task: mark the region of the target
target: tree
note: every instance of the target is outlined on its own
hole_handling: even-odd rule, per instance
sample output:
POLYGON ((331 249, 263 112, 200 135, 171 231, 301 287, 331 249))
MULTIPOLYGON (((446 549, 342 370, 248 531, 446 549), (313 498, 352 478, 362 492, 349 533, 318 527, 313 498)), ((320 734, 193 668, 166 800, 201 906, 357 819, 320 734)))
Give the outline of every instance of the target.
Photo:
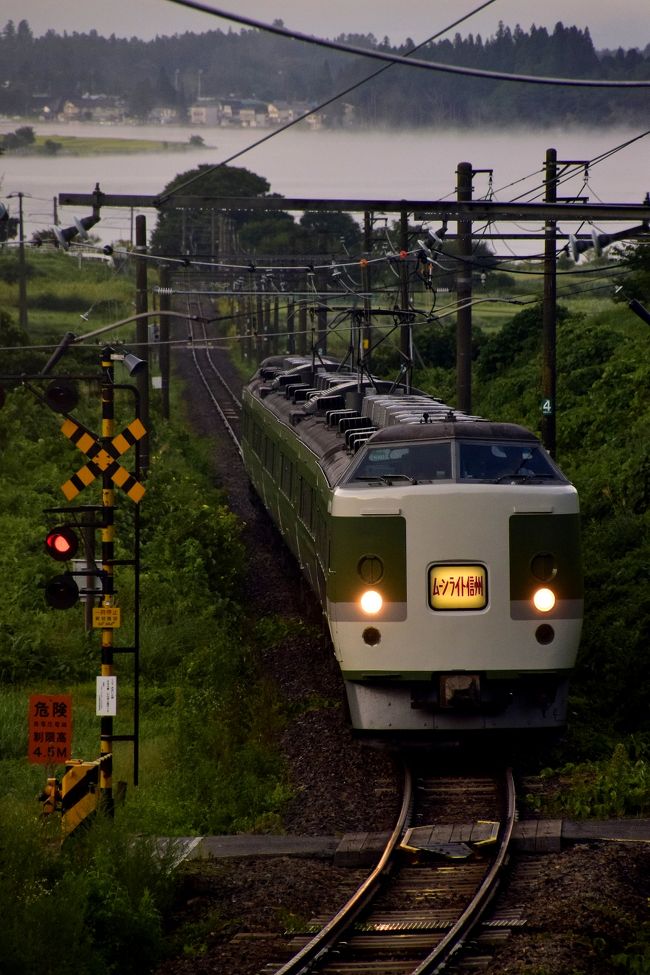
POLYGON ((625 266, 626 273, 616 283, 623 289, 616 295, 615 300, 627 300, 634 298, 642 302, 650 302, 650 244, 645 243, 629 244, 624 248, 625 266))
POLYGON ((312 238, 311 250, 315 253, 341 252, 343 248, 354 250, 359 247, 361 238, 360 228, 349 214, 344 212, 308 211, 303 214, 299 224, 312 238))
MULTIPOLYGON (((213 209, 207 207, 203 209, 165 209, 160 213, 156 227, 152 236, 151 245, 154 252, 166 256, 185 254, 211 253, 213 249, 213 209)), ((162 191, 161 196, 165 197, 184 184, 198 177, 183 193, 209 198, 220 197, 256 197, 266 195, 271 186, 267 180, 243 168, 224 165, 217 167, 203 164, 196 168, 177 175, 162 191)), ((228 216, 237 230, 253 217, 246 211, 229 211, 228 216)))

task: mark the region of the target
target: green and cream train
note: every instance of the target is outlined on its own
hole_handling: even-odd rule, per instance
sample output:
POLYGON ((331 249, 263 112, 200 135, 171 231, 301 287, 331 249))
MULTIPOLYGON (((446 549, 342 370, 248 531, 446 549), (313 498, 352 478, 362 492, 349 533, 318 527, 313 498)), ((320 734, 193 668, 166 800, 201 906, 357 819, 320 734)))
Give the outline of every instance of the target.
POLYGON ((488 729, 557 729, 565 723, 568 682, 579 644, 583 607, 578 494, 532 433, 520 426, 466 415, 427 395, 353 373, 331 360, 281 356, 266 359, 244 391, 242 450, 249 478, 321 603, 344 680, 353 728, 369 733, 458 733, 488 729))

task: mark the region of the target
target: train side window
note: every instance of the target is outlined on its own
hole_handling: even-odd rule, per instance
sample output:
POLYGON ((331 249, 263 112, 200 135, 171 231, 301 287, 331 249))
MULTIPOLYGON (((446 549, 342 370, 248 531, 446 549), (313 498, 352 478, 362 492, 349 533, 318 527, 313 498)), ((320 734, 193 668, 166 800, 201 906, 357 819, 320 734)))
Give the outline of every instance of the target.
POLYGON ((313 502, 313 493, 311 487, 304 478, 301 479, 300 500, 300 505, 299 510, 301 519, 310 529, 312 526, 313 502))
POLYGON ((259 425, 255 424, 253 429, 252 442, 253 451, 261 458, 262 455, 263 439, 262 431, 259 425))
POLYGON ((327 524, 325 515, 320 507, 316 505, 315 516, 315 528, 316 548, 321 564, 325 566, 328 553, 327 538, 327 524))
POLYGON ((274 442, 269 437, 265 437, 265 442, 264 463, 267 470, 271 475, 274 475, 275 447, 274 442))
POLYGON ((285 454, 281 453, 280 458, 281 469, 280 470, 280 486, 282 491, 286 496, 287 498, 291 498, 292 494, 293 466, 290 460, 285 454))

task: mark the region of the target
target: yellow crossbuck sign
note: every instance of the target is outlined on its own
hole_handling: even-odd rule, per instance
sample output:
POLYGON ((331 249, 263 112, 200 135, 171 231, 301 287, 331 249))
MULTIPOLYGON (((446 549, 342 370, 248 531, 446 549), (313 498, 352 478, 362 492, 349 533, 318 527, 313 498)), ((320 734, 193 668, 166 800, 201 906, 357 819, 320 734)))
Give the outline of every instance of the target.
POLYGON ((89 462, 60 487, 68 501, 72 499, 96 478, 107 473, 115 484, 123 490, 137 504, 146 492, 144 486, 118 462, 120 456, 145 435, 146 431, 139 419, 134 420, 120 433, 115 436, 107 447, 102 446, 95 435, 80 424, 67 418, 60 430, 89 458, 89 462))

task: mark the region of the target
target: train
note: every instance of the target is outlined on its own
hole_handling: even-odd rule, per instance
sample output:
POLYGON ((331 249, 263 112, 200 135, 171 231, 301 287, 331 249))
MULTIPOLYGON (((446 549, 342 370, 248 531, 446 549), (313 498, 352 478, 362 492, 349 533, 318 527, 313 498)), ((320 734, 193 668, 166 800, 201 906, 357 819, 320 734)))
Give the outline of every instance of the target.
POLYGON ((569 679, 578 651, 584 609, 578 492, 531 431, 517 424, 493 421, 452 408, 432 395, 349 368, 331 357, 287 355, 267 357, 243 390, 241 449, 247 476, 321 605, 345 687, 351 727, 361 735, 454 736, 476 732, 559 731, 566 723, 569 679))

